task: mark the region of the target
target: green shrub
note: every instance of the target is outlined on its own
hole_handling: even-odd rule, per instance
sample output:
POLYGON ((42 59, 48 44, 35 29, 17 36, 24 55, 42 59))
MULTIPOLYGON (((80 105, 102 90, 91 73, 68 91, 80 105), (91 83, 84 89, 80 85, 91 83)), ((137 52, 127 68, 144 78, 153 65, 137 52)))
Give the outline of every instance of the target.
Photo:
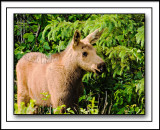
POLYGON ((35 110, 34 105, 35 107, 35 100, 32 100, 31 98, 30 103, 26 104, 28 105, 26 107, 24 102, 21 102, 21 106, 19 110, 18 109, 18 104, 16 103, 14 103, 14 114, 32 114, 35 110))
MULTIPOLYGON (((145 78, 145 43, 144 32, 145 24, 144 22, 145 18, 145 14, 14 14, 14 67, 19 59, 25 54, 32 51, 41 52, 47 55, 54 53, 63 51, 65 49, 72 39, 74 31, 77 29, 81 32, 83 38, 93 31, 98 28, 101 30, 104 29, 104 31, 100 39, 97 43, 93 45, 97 50, 97 54, 103 58, 107 66, 107 71, 98 77, 95 73, 87 72, 83 78, 83 82, 85 87, 84 94, 79 98, 79 102, 80 114, 144 114, 145 112, 144 82, 145 78)), ((74 114, 69 107, 65 114, 70 113, 74 114)), ((45 94, 43 100, 47 100, 48 98, 45 94)), ((15 86, 15 95, 16 93, 16 84, 15 86)))

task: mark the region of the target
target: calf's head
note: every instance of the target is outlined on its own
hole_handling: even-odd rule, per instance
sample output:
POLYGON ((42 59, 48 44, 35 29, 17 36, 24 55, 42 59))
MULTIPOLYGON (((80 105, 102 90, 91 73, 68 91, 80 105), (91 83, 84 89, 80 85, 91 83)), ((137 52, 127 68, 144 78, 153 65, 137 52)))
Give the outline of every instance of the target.
POLYGON ((103 31, 104 30, 100 31, 99 32, 99 28, 92 33, 87 36, 87 37, 82 40, 81 39, 81 35, 79 31, 77 30, 75 31, 71 45, 72 45, 74 57, 76 59, 74 59, 80 68, 86 71, 90 71, 95 73, 100 74, 105 71, 105 64, 103 60, 96 54, 96 49, 91 45, 94 43, 99 39, 103 31))

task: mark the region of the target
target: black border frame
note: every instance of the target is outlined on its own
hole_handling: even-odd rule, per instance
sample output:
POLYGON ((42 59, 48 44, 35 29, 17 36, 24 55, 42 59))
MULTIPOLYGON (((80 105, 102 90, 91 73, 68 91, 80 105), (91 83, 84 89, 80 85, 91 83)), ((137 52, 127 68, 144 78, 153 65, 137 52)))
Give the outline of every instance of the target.
MULTIPOLYGON (((153 49, 152 45, 153 41, 153 11, 152 7, 6 7, 6 66, 7 64, 7 9, 10 8, 52 8, 56 9, 63 8, 74 9, 79 8, 90 8, 88 9, 95 8, 103 9, 110 8, 136 8, 141 9, 141 8, 145 9, 143 8, 151 9, 151 121, 7 121, 7 109, 6 112, 6 122, 152 122, 153 120, 153 111, 152 113, 153 107, 153 96, 152 83, 153 85, 152 78, 153 78, 152 75, 153 71, 152 73, 152 66, 153 60, 152 55, 153 57, 153 52, 152 48, 153 49)), ((6 68, 6 110, 7 108, 7 66, 6 68)), ((39 116, 40 114, 38 115, 29 115, 32 116, 39 116)), ((13 63, 14 61, 14 54, 13 56, 13 63)), ((98 113, 98 116, 105 116, 103 115, 99 115, 98 113)), ((109 14, 114 14, 112 13, 106 13, 109 14)), ((122 14, 126 14, 126 13, 119 13, 122 14)), ((131 116, 135 116, 135 115, 128 115, 131 116)), ((146 25, 145 27, 145 32, 146 30, 146 25)), ((120 115, 116 115, 117 116, 122 116, 120 115)), ((33 14, 37 14, 39 13, 35 13, 33 14)), ((42 14, 46 14, 48 13, 44 13, 42 14)), ((131 14, 132 13, 128 13, 127 14, 131 14)), ((13 72, 13 76, 14 78, 14 74, 13 72)), ((146 102, 145 100, 145 104, 146 106, 146 102)), ((62 117, 65 115, 61 115, 62 117)), ((22 115, 24 116, 28 115, 26 114, 27 115, 22 115)), ((146 114, 147 113, 143 114, 146 115, 146 114)), ((59 113, 58 117, 60 115, 59 113)), ((67 115, 67 116, 71 116, 69 115, 67 115)), ((108 115, 106 116, 110 116, 110 115, 108 115)), ((68 13, 63 13, 66 14, 68 13)), ((101 13, 96 13, 99 14, 101 13)), ((145 97, 146 99, 146 94, 145 97)), ((18 114, 13 114, 16 115, 18 114)), ((115 116, 113 115, 111 115, 112 116, 115 116)), ((137 116, 139 115, 136 115, 136 117, 137 116)), ((30 14, 32 14, 31 12, 30 14)), ((62 12, 61 14, 63 14, 62 12)), ((76 14, 78 14, 77 12, 76 14)), ((82 12, 81 14, 83 14, 82 12)), ((104 14, 103 12, 102 14, 104 14)), ((134 14, 136 14, 135 12, 134 14)), ((138 14, 140 14, 139 12, 138 14)), ((14 46, 14 44, 12 45, 14 46)), ((12 48, 14 49, 14 47, 12 48)), ((65 116, 66 118, 66 114, 65 116)), ((75 114, 74 116, 76 116, 75 114)), ((125 116, 127 116, 126 114, 125 116)), ((143 116, 142 114, 141 116, 143 116)), ((14 63, 13 64, 14 66, 14 63)), ((145 68, 146 70, 146 67, 145 68)), ((14 87, 13 88, 14 90, 14 87)))

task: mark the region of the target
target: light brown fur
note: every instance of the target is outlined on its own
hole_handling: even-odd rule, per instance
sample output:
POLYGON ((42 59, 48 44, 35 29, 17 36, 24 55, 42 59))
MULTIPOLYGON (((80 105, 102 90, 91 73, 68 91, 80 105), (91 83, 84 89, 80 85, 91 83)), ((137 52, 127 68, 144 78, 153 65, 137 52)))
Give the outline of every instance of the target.
POLYGON ((36 100, 36 105, 48 106, 52 105, 55 109, 58 106, 65 104, 67 108, 68 107, 73 107, 77 105, 79 96, 83 93, 83 89, 82 78, 85 71, 100 72, 97 66, 104 62, 96 53, 96 51, 90 43, 95 42, 100 36, 102 32, 100 32, 97 30, 89 35, 84 39, 80 41, 80 33, 76 30, 75 35, 74 33, 73 39, 69 46, 63 52, 54 54, 48 58, 44 54, 37 52, 32 52, 25 55, 19 60, 16 67, 17 77, 18 92, 17 93, 18 105, 20 108, 20 103, 23 102, 28 103, 30 99, 36 100), (52 96, 47 100, 45 101, 41 99, 44 98, 43 92, 47 92, 52 96), (88 56, 83 56, 83 52, 87 52, 88 56))

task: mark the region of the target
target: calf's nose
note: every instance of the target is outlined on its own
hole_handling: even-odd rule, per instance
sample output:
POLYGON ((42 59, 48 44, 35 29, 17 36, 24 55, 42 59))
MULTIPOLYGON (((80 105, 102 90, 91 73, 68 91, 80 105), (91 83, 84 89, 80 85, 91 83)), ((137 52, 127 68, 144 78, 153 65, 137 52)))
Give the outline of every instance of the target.
POLYGON ((100 72, 104 72, 106 70, 106 66, 104 62, 103 62, 99 64, 98 64, 97 68, 98 68, 100 72))

